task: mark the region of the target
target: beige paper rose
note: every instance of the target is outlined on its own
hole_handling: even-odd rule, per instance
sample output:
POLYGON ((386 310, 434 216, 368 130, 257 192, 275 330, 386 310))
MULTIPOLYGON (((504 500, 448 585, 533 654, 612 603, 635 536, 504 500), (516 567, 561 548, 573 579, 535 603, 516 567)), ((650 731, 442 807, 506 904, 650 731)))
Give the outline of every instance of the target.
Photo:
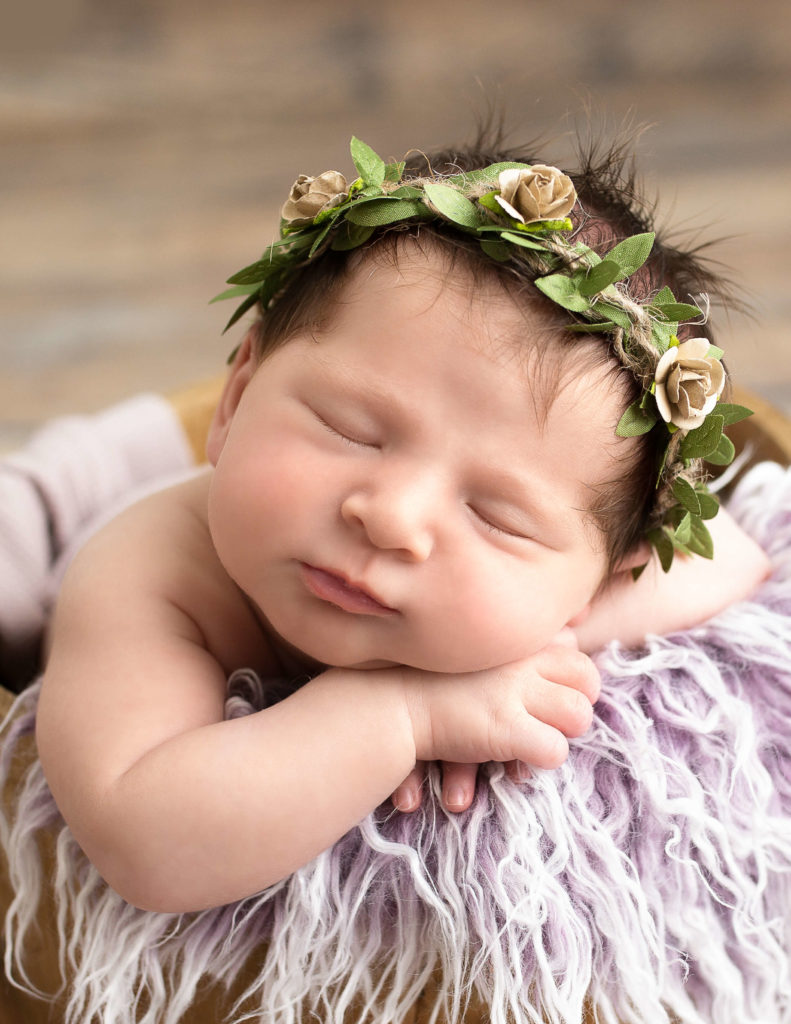
POLYGON ((281 217, 295 226, 311 223, 318 214, 339 205, 348 195, 347 183, 345 177, 337 171, 327 171, 316 177, 301 175, 297 178, 281 211, 281 217))
POLYGON ((528 170, 511 169, 500 172, 498 179, 500 194, 495 196, 496 201, 509 216, 523 223, 545 220, 558 220, 566 217, 574 206, 577 197, 575 188, 569 177, 553 166, 535 164, 528 170))
POLYGON ((706 338, 695 338, 681 343, 664 353, 658 363, 655 375, 656 390, 655 395, 660 414, 665 421, 685 430, 690 430, 700 426, 716 404, 723 390, 725 381, 725 371, 720 361, 707 355, 711 344, 706 338))

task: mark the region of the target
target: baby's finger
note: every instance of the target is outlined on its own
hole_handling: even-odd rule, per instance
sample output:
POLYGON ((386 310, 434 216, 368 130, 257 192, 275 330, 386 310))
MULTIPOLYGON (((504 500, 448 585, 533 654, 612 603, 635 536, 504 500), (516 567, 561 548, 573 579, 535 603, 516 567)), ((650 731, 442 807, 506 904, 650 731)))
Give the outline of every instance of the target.
POLYGON ((391 796, 391 801, 395 809, 405 813, 411 813, 419 808, 422 800, 422 784, 425 773, 425 762, 418 761, 413 769, 391 796))
POLYGON ((446 810, 453 812, 465 811, 470 805, 474 797, 478 768, 478 764, 452 762, 444 761, 442 765, 442 801, 446 810))
POLYGON ((524 783, 528 781, 532 778, 532 773, 529 765, 522 761, 518 760, 513 760, 505 763, 505 769, 507 777, 512 781, 518 784, 524 783))
POLYGON ((577 650, 579 649, 576 636, 572 629, 567 626, 558 632, 553 638, 548 646, 562 646, 577 650))
POLYGON ((585 654, 566 646, 550 646, 539 652, 535 657, 534 665, 536 669, 545 679, 575 689, 584 695, 592 705, 599 697, 601 684, 598 670, 591 659, 585 654))
POLYGON ((511 748, 517 760, 536 768, 551 770, 560 767, 568 757, 569 747, 567 740, 561 731, 526 713, 526 714, 513 724, 512 740, 511 748))
MULTIPOLYGON (((544 678, 539 678, 532 681, 522 698, 522 705, 526 713, 532 718, 567 737, 575 737, 583 735, 590 727, 593 717, 593 706, 588 696, 576 688, 544 678)), ((531 764, 536 762, 528 759, 531 764)))

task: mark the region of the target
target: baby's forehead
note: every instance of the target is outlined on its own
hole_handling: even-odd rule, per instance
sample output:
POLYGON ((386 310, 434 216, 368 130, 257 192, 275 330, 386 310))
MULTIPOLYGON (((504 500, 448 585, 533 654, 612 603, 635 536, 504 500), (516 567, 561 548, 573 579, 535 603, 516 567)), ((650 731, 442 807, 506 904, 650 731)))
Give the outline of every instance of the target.
MULTIPOLYGON (((506 369, 509 377, 516 382, 528 416, 537 420, 542 430, 556 429, 563 419, 585 407, 588 431, 599 436, 604 444, 618 442, 614 431, 624 407, 626 389, 621 386, 622 371, 600 336, 574 334, 541 295, 509 291, 508 282, 491 275, 475 275, 465 263, 452 260, 442 249, 412 246, 392 257, 391 251, 366 253, 351 268, 331 319, 326 324, 328 336, 337 331, 364 346, 371 335, 382 338, 382 345, 399 345, 399 339, 409 332, 411 319, 428 314, 432 328, 448 334, 452 344, 458 336, 458 363, 464 363, 464 347, 472 348, 487 361, 506 369)), ((327 372, 346 375, 327 350, 327 372)), ((321 330, 315 334, 315 356, 322 362, 321 330)))
POLYGON ((356 317, 360 298, 367 297, 364 307, 372 330, 383 329, 389 318, 440 310, 451 332, 456 325, 468 340, 471 326, 480 351, 524 380, 526 397, 547 424, 551 423, 550 411, 558 401, 566 409, 590 400, 591 429, 605 425, 607 438, 613 434, 630 391, 622 365, 614 358, 608 337, 571 332, 566 315, 536 289, 492 268, 491 259, 480 265, 466 254, 430 239, 407 237, 399 242, 356 253, 334 304, 336 312, 326 324, 356 317))
MULTIPOLYGON (((449 320, 475 323, 483 343, 500 343, 503 356, 518 359, 534 343, 545 349, 554 333, 555 341, 565 325, 554 304, 542 297, 537 289, 498 271, 497 266, 489 257, 473 259, 468 251, 455 245, 441 243, 437 239, 408 236, 353 253, 347 273, 334 300, 341 309, 367 291, 391 292, 398 297, 398 310, 408 306, 414 312, 434 304, 442 297, 446 299, 441 306, 449 320)), ((381 317, 386 311, 384 307, 376 311, 381 317)))

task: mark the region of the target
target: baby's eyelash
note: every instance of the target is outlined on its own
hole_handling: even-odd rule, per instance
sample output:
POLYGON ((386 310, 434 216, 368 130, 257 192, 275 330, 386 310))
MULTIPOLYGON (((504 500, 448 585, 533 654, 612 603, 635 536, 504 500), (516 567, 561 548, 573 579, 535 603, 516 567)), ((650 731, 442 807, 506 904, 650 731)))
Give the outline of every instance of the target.
POLYGON ((519 540, 526 540, 530 539, 526 534, 510 529, 492 521, 488 518, 476 508, 468 504, 468 507, 479 522, 490 532, 497 535, 501 535, 519 540))
POLYGON ((363 447, 373 447, 370 443, 354 437, 350 436, 333 426, 317 413, 315 413, 317 419, 326 430, 333 435, 339 438, 345 443, 350 446, 363 447))

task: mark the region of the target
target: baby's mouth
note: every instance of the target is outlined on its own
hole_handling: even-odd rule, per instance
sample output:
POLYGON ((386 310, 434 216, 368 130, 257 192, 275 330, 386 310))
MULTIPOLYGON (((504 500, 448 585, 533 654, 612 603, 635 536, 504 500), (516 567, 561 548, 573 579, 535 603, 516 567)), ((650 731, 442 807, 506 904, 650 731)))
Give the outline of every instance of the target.
POLYGON ((351 582, 340 573, 301 562, 300 570, 303 583, 313 595, 346 611, 355 614, 387 616, 395 614, 397 610, 387 605, 362 584, 351 582))

